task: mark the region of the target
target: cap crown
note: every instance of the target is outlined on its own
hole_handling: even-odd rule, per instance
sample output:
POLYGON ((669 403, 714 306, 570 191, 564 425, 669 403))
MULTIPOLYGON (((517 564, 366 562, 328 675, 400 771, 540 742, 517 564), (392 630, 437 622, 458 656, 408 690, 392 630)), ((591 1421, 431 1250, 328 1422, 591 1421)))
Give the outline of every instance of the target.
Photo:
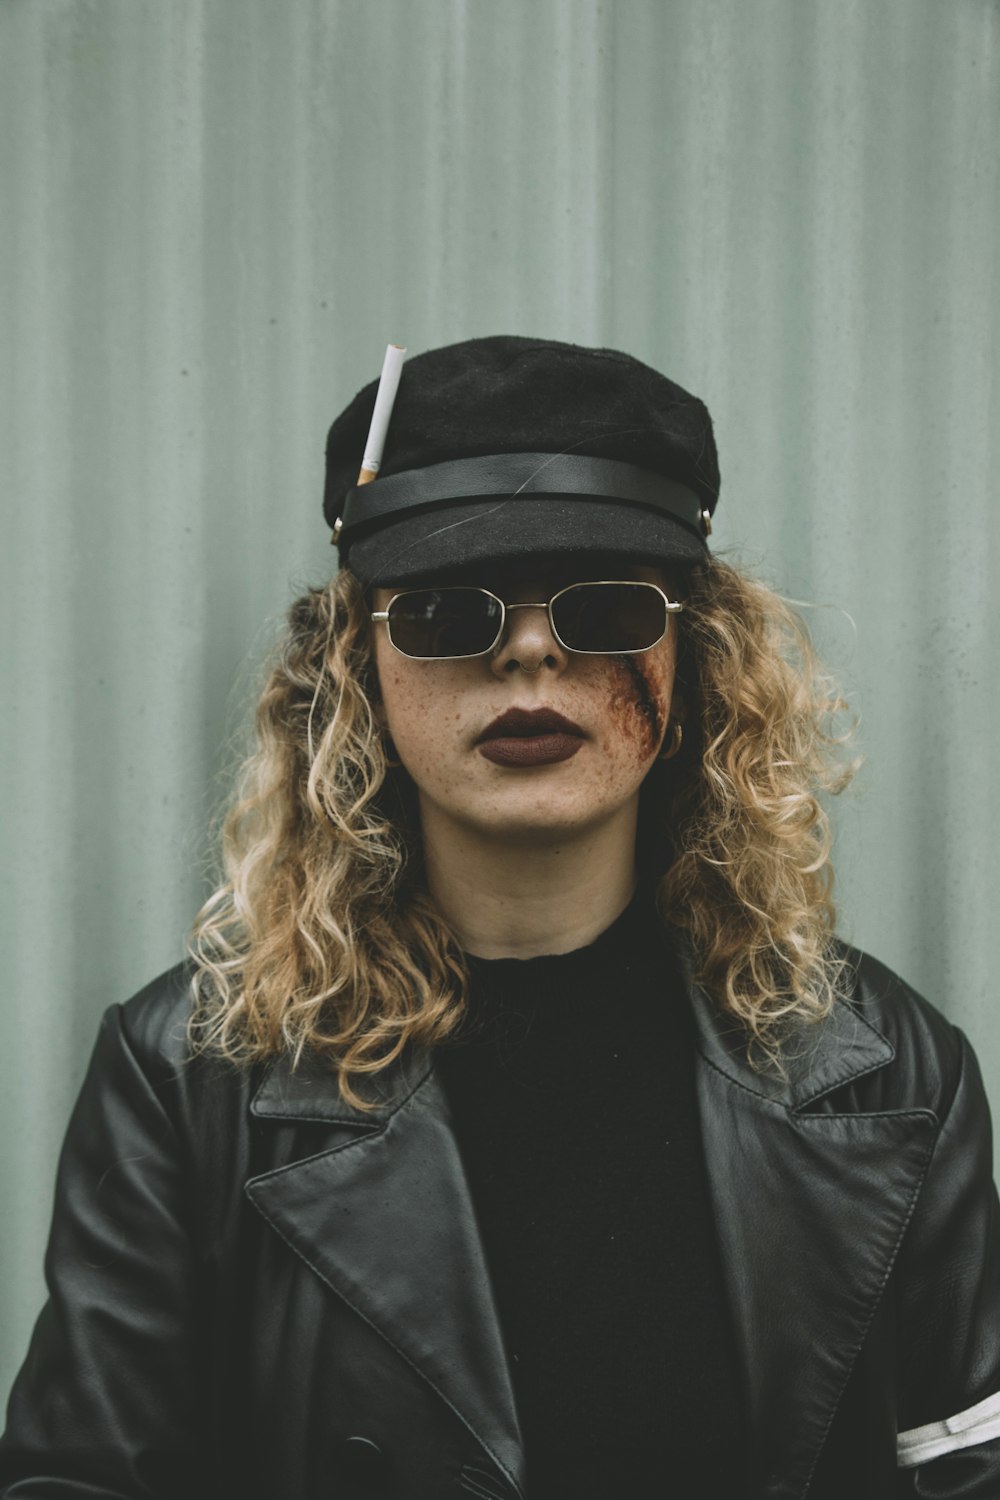
MULTIPOLYGON (((521 452, 573 453, 622 460, 690 485, 711 513, 719 492, 718 462, 710 416, 704 404, 665 376, 623 352, 499 334, 445 346, 406 360, 392 415, 379 476, 385 476, 464 457, 521 452)), ((341 512, 344 498, 356 483, 379 382, 367 384, 328 430, 324 513, 331 527, 341 512)))

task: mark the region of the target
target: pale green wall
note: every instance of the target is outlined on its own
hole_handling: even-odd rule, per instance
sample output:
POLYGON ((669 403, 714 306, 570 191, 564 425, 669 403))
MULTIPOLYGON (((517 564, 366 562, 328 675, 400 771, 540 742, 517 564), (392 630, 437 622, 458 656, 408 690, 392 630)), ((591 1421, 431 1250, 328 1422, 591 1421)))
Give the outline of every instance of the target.
POLYGON ((1000 7, 986 0, 66 0, 4 0, 0 8, 0 190, 3 196, 0 453, 3 499, 5 797, 7 991, 0 1023, 3 1275, 0 1279, 0 1387, 13 1371, 41 1296, 40 1266, 56 1151, 101 1011, 175 960, 203 889, 204 826, 227 733, 238 722, 252 665, 297 586, 321 578, 333 561, 319 509, 325 427, 398 339, 414 351, 478 333, 519 332, 625 347, 705 396, 715 416, 725 478, 716 539, 802 601, 862 714, 867 767, 838 815, 844 932, 907 975, 972 1035, 1000 1101, 991 942, 997 891, 997 607, 988 594, 996 535, 1000 7))

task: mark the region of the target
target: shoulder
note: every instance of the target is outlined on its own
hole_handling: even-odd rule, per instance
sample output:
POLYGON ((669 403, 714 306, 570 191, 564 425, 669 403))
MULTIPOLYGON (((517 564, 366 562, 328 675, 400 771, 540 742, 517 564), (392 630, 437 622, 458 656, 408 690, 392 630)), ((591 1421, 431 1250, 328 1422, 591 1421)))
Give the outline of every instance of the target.
POLYGON ((939 1009, 876 957, 842 943, 838 953, 845 961, 845 1002, 858 1018, 884 1038, 892 1052, 886 1064, 865 1081, 870 1108, 930 1108, 940 1116, 947 1113, 972 1049, 960 1029, 945 1017, 939 1009))
POLYGON ((255 1070, 236 1066, 217 1054, 196 1051, 189 1036, 189 1024, 194 1006, 194 964, 189 958, 158 976, 125 1003, 113 1006, 105 1013, 97 1053, 109 1048, 119 1064, 124 1059, 130 1069, 142 1077, 178 1126, 209 1122, 230 1110, 237 1098, 245 1103, 259 1079, 255 1070))
POLYGON ((192 1013, 194 965, 187 959, 155 978, 124 1004, 115 1008, 124 1040, 142 1064, 155 1073, 166 1067, 171 1069, 186 1064, 192 1056, 187 1034, 188 1022, 192 1013))

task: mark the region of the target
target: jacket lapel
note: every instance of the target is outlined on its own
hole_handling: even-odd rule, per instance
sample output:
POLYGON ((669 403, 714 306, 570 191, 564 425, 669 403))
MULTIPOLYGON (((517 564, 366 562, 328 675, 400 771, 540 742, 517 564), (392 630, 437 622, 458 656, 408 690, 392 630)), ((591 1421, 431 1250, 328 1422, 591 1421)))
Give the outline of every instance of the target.
POLYGON ((523 1491, 523 1453, 507 1362, 474 1211, 443 1091, 425 1054, 416 1054, 382 1076, 380 1105, 371 1114, 353 1111, 340 1101, 333 1079, 309 1062, 295 1071, 282 1059, 265 1080, 251 1108, 261 1118, 321 1120, 344 1128, 339 1145, 251 1180, 245 1188, 254 1205, 311 1268, 415 1367, 465 1424, 521 1495, 523 1491))
POLYGON ((822 1025, 803 1029, 785 1080, 761 1077, 745 1060, 745 1038, 691 980, 690 966, 681 955, 699 1039, 697 1085, 703 1144, 752 1437, 754 1492, 773 1500, 804 1496, 841 1396, 888 1277, 933 1150, 938 1121, 929 1109, 867 1114, 813 1109, 831 1091, 891 1061, 895 1052, 886 1038, 850 1007, 840 1004, 822 1025))

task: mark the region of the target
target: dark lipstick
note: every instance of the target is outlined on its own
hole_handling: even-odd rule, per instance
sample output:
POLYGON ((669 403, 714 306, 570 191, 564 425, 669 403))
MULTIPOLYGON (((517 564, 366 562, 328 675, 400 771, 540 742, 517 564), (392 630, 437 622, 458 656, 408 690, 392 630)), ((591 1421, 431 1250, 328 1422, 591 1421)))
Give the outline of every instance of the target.
POLYGON ((532 710, 514 708, 507 711, 489 724, 479 736, 476 743, 484 757, 498 765, 524 767, 554 763, 571 758, 581 747, 586 736, 579 726, 552 710, 543 708, 532 710))

